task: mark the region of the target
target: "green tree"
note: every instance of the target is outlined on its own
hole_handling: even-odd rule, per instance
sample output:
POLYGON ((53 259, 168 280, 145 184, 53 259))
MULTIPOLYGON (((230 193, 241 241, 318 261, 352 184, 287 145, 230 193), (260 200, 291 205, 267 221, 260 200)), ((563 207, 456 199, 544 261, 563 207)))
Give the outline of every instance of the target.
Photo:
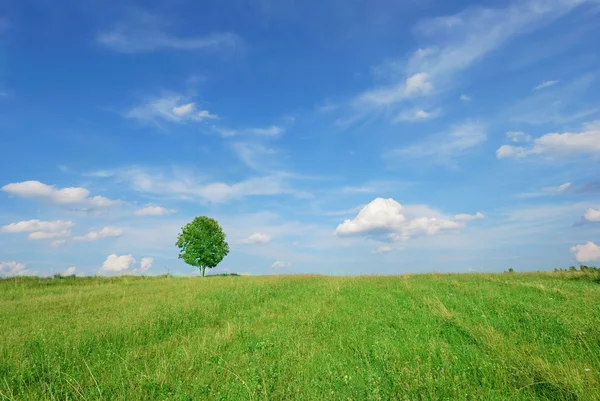
POLYGON ((225 240, 226 236, 221 227, 216 220, 205 216, 195 217, 194 220, 183 227, 181 232, 178 236, 176 245, 178 246, 180 251, 178 257, 182 259, 189 265, 194 266, 200 269, 204 278, 206 268, 215 268, 229 252, 229 248, 228 244, 225 240))

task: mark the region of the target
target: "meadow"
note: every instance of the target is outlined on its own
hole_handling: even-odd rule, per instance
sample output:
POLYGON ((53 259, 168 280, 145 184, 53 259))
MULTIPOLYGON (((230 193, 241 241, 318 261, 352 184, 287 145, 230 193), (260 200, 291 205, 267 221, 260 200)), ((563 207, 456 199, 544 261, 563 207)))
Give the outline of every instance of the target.
POLYGON ((202 277, 20 278, 0 280, 0 400, 440 400, 600 400, 600 281, 595 274, 561 272, 557 273, 470 274, 339 277, 315 276, 202 277))

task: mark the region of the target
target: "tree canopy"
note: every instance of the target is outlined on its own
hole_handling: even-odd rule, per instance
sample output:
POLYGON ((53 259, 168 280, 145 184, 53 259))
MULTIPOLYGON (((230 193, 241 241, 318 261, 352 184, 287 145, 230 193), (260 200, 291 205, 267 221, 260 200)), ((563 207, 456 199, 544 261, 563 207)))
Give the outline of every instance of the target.
POLYGON ((178 246, 180 251, 178 257, 184 260, 189 265, 199 268, 204 278, 206 268, 213 268, 217 266, 229 252, 229 248, 228 244, 225 240, 226 236, 221 227, 216 220, 205 216, 195 217, 194 220, 183 227, 181 232, 178 236, 176 245, 178 246))

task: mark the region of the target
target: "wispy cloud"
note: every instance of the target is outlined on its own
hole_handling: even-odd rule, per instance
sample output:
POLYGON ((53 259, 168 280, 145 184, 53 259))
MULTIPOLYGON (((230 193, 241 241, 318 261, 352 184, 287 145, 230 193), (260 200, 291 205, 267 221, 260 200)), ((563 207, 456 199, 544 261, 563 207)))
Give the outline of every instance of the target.
POLYGON ((167 50, 180 51, 208 51, 235 50, 243 45, 242 39, 236 34, 229 32, 223 32, 209 33, 204 36, 184 37, 167 32, 168 22, 162 18, 142 11, 138 11, 132 15, 129 20, 121 22, 111 29, 100 33, 96 38, 99 44, 119 53, 142 53, 167 50))
POLYGON ((439 116, 439 111, 435 110, 430 112, 420 109, 414 109, 407 111, 402 112, 392 121, 396 122, 403 121, 416 122, 423 121, 435 118, 439 116))
POLYGON ((177 94, 173 94, 165 96, 147 99, 144 103, 129 110, 125 115, 125 117, 145 122, 159 123, 160 120, 175 123, 182 123, 192 121, 198 122, 206 120, 211 120, 220 118, 215 114, 213 114, 206 110, 198 108, 195 102, 190 102, 187 97, 177 94))
MULTIPOLYGON (((536 30, 556 20, 581 5, 595 0, 533 0, 529 1, 514 1, 503 7, 470 7, 458 13, 424 20, 417 24, 414 30, 422 45, 407 58, 392 62, 386 61, 385 68, 375 68, 376 71, 386 71, 389 78, 388 84, 375 86, 354 97, 350 103, 354 111, 354 117, 338 119, 336 124, 343 126, 358 121, 368 113, 375 111, 389 117, 390 109, 395 110, 394 106, 405 102, 408 98, 436 94, 453 85, 455 75, 467 69, 514 38, 536 30)), ((461 100, 466 101, 470 100, 470 96, 462 95, 461 100)))
POLYGON ((547 86, 542 90, 535 90, 524 98, 511 103, 502 114, 501 118, 527 124, 538 125, 550 123, 559 124, 565 124, 595 118, 594 115, 600 115, 600 109, 595 102, 582 104, 582 100, 594 94, 593 89, 597 83, 598 73, 586 73, 560 85, 553 85, 547 86))
POLYGON ((212 126, 211 129, 215 132, 223 137, 232 137, 242 135, 253 135, 263 137, 278 137, 286 131, 286 128, 281 126, 275 125, 270 125, 272 126, 252 128, 234 129, 216 126, 212 126))
POLYGON ((430 164, 436 164, 453 165, 456 157, 463 155, 469 150, 484 142, 487 138, 487 134, 485 128, 482 124, 474 122, 467 122, 451 127, 447 133, 440 133, 429 137, 412 145, 395 149, 384 153, 384 158, 391 162, 409 159, 421 159, 430 164))
POLYGON ((558 83, 560 81, 556 80, 551 80, 549 81, 545 81, 533 88, 534 91, 546 88, 554 85, 558 83))
POLYGON ((244 180, 232 183, 219 182, 204 180, 192 172, 180 169, 169 171, 164 169, 134 167, 119 170, 114 172, 115 178, 128 182, 133 190, 143 193, 161 195, 167 197, 174 197, 187 200, 205 201, 212 203, 221 203, 252 196, 263 196, 290 195, 298 197, 311 197, 309 193, 292 188, 287 181, 294 176, 284 173, 272 173, 262 176, 250 177, 244 180))
POLYGON ((273 170, 275 163, 273 157, 278 153, 276 149, 265 147, 264 145, 254 142, 235 142, 231 144, 231 148, 242 163, 254 170, 259 171, 268 171, 273 170))

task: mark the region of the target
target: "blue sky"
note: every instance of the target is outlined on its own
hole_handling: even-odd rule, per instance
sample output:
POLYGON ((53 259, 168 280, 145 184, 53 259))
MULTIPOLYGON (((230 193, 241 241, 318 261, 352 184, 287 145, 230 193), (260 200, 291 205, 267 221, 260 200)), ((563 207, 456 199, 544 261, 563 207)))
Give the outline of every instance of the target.
POLYGON ((328 274, 393 274, 411 272, 523 271, 551 269, 600 260, 600 45, 600 4, 599 0, 459 1, 232 0, 228 2, 160 1, 0 1, 0 275, 72 273, 79 274, 198 274, 177 258, 176 237, 181 227, 198 214, 216 218, 225 230, 232 251, 214 271, 259 274, 319 273, 328 274))

